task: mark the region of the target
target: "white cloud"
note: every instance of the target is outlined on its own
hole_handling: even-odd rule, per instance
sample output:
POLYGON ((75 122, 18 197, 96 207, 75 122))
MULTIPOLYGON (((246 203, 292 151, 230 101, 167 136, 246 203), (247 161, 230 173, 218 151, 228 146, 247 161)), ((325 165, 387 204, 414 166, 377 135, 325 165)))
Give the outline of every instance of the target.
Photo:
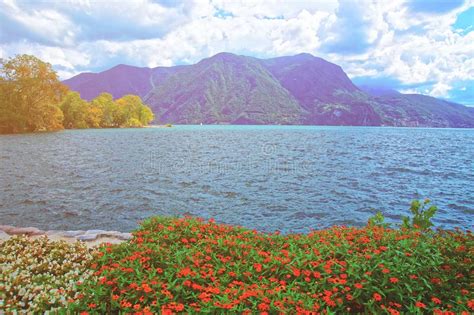
POLYGON ((474 5, 474 0, 469 0, 463 5, 449 12, 439 13, 413 12, 404 0, 382 1, 378 0, 298 1, 276 0, 235 1, 219 0, 200 0, 162 4, 158 1, 145 0, 113 1, 91 1, 85 0, 22 2, 4 0, 0 5, 0 33, 2 44, 0 56, 10 56, 20 52, 34 54, 56 66, 62 78, 87 70, 103 70, 118 63, 126 63, 141 66, 169 66, 179 63, 192 63, 221 51, 226 51, 263 57, 269 57, 309 52, 341 65, 351 77, 364 76, 390 77, 408 85, 429 85, 427 92, 434 96, 447 96, 456 80, 474 80, 474 31, 464 35, 451 27, 459 13, 474 5))

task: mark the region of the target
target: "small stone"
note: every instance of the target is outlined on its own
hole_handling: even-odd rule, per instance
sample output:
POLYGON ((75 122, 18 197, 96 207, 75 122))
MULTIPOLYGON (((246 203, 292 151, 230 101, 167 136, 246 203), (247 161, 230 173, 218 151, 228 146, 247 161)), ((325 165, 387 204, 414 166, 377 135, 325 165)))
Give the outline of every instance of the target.
POLYGON ((76 236, 76 239, 82 241, 93 241, 97 239, 97 234, 86 234, 82 235, 76 236))
POLYGON ((44 234, 44 231, 37 229, 39 228, 29 227, 26 227, 22 228, 15 228, 9 231, 9 234, 14 235, 30 235, 28 236, 36 235, 40 235, 44 234))

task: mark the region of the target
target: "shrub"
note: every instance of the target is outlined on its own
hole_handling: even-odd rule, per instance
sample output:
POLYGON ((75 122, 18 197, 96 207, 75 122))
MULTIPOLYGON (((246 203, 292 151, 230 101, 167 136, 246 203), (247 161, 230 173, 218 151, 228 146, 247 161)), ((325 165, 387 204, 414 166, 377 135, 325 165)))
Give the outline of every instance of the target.
POLYGON ((406 217, 403 218, 403 227, 408 228, 417 228, 425 230, 433 226, 433 223, 430 221, 437 211, 437 207, 429 204, 432 202, 428 199, 423 200, 425 201, 414 200, 411 205, 410 210, 413 216, 412 218, 406 217))
POLYGON ((58 242, 49 241, 45 236, 34 240, 23 236, 17 236, 9 239, 0 244, 0 313, 4 312, 8 314, 18 312, 35 313, 53 310, 68 305, 68 299, 78 297, 77 285, 88 278, 93 273, 89 269, 92 258, 92 253, 86 246, 78 242, 74 243, 58 242))
POLYGON ((67 307, 72 311, 95 313, 170 313, 174 312, 193 313, 199 312, 214 313, 252 313, 256 311, 272 313, 316 313, 320 312, 339 313, 438 313, 447 311, 459 313, 473 311, 474 305, 471 283, 472 276, 473 238, 472 233, 460 231, 424 233, 415 229, 390 229, 383 226, 369 225, 363 228, 337 227, 312 232, 307 235, 291 235, 267 234, 193 218, 157 218, 146 220, 130 242, 101 248, 96 262, 93 266, 95 278, 89 278, 80 288, 83 296, 67 307))

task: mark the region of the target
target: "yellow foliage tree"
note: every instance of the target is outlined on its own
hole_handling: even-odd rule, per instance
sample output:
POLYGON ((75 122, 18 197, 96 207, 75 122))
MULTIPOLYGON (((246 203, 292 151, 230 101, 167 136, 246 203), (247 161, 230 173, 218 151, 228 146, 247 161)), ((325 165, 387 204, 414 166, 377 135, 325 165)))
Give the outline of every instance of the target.
POLYGON ((50 64, 46 63, 31 55, 19 55, 7 60, 0 59, 0 132, 5 133, 31 132, 38 131, 50 131, 63 129, 62 121, 63 117, 62 113, 58 106, 62 98, 67 93, 68 88, 60 82, 56 73, 50 64))

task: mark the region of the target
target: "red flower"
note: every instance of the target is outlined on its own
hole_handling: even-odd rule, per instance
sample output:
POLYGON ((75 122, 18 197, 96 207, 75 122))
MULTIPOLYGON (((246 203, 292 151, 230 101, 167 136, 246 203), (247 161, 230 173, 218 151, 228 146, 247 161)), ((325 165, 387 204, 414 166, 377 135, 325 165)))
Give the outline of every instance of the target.
POLYGON ((441 304, 441 300, 435 297, 432 297, 431 299, 433 303, 437 304, 441 304))
POLYGON ((258 263, 255 263, 253 266, 254 268, 257 272, 261 272, 262 270, 262 265, 258 263))
POLYGON ((355 288, 360 289, 364 288, 362 287, 364 286, 360 283, 355 283, 354 287, 355 285, 355 288))
POLYGON ((385 267, 382 271, 382 273, 385 273, 386 274, 390 272, 390 270, 386 268, 385 267))
POLYGON ((152 291, 153 291, 149 286, 149 285, 145 283, 143 284, 142 285, 143 291, 146 293, 148 293, 152 291))
POLYGON ((301 273, 301 272, 300 270, 296 268, 292 268, 293 275, 296 277, 299 277, 301 273))
POLYGON ((382 299, 381 295, 377 293, 374 293, 373 296, 374 300, 377 301, 381 301, 382 299))
POLYGON ((395 283, 399 282, 399 279, 395 277, 391 277, 390 280, 391 283, 395 283))
POLYGON ((269 310, 269 305, 265 303, 262 303, 258 304, 258 310, 262 311, 266 311, 269 310))
POLYGON ((441 284, 441 279, 437 278, 432 278, 431 281, 433 284, 441 284))
POLYGON ((467 302, 467 306, 472 310, 474 310, 474 299, 472 299, 467 302))
POLYGON ((424 308, 427 306, 425 304, 419 301, 418 300, 415 304, 416 307, 420 308, 424 308))
POLYGON ((92 308, 96 308, 97 305, 95 303, 91 303, 87 305, 89 306, 87 307, 92 308))

